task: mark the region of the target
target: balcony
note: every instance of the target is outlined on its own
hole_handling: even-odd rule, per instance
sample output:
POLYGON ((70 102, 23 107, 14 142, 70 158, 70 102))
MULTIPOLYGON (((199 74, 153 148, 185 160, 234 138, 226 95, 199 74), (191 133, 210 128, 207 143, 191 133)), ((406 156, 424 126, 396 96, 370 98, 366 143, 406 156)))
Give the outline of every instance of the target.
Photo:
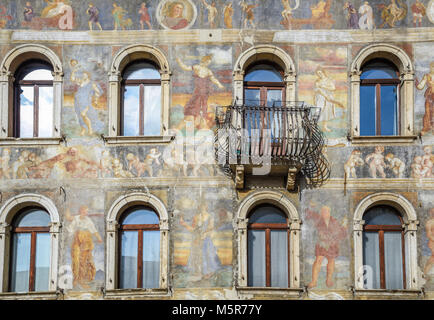
POLYGON ((218 163, 222 166, 225 172, 233 176, 238 189, 244 189, 246 175, 259 176, 263 175, 272 176, 286 176, 286 189, 291 190, 295 189, 296 176, 300 173, 304 175, 308 184, 312 186, 318 186, 328 179, 330 172, 329 164, 323 153, 324 139, 322 133, 317 125, 320 109, 302 102, 284 102, 274 101, 272 106, 260 105, 256 102, 241 104, 235 103, 230 106, 219 107, 216 111, 216 122, 217 126, 216 141, 216 155, 218 163))

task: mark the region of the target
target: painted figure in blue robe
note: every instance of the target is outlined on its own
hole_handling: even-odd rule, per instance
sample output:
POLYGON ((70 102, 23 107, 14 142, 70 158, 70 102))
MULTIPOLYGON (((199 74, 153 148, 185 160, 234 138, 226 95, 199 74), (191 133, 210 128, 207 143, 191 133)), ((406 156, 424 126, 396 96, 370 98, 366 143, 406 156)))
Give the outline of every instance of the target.
POLYGON ((98 118, 98 113, 94 106, 96 105, 98 98, 102 95, 102 90, 96 83, 91 80, 91 74, 86 71, 81 72, 81 76, 76 75, 79 69, 79 67, 76 62, 71 61, 72 71, 70 80, 78 85, 78 88, 74 96, 74 108, 81 128, 80 135, 84 135, 86 134, 91 135, 95 132, 102 133, 105 124, 98 118))

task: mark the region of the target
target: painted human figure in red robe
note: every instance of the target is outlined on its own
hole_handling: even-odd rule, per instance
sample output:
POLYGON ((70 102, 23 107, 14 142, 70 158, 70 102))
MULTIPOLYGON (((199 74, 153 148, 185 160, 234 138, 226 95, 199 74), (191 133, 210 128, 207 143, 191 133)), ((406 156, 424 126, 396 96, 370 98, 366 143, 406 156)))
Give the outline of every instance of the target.
POLYGON ((316 258, 312 267, 312 281, 309 283, 308 288, 312 288, 317 286, 317 282, 322 262, 325 257, 327 260, 327 272, 326 285, 331 288, 334 285, 333 280, 333 276, 335 265, 335 260, 339 255, 339 247, 340 243, 347 235, 346 226, 347 222, 345 218, 342 223, 330 215, 330 207, 326 206, 322 206, 319 214, 315 209, 316 205, 314 203, 310 203, 310 207, 306 211, 306 218, 314 223, 317 236, 317 240, 315 248, 315 254, 316 258))

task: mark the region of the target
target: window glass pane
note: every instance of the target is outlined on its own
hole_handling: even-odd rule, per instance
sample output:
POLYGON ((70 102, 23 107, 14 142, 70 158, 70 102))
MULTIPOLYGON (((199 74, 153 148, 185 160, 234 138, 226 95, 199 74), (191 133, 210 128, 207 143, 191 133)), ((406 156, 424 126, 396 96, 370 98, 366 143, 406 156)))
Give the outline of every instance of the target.
POLYGON ((120 268, 119 287, 124 289, 129 288, 137 288, 137 265, 138 253, 138 231, 123 231, 121 234, 121 255, 120 268))
POLYGON ((266 64, 259 64, 249 69, 244 79, 244 81, 250 81, 271 82, 282 82, 283 80, 281 75, 273 66, 266 64))
POLYGON ((384 206, 376 206, 370 209, 364 214, 363 219, 365 221, 365 225, 402 225, 401 221, 399 217, 400 215, 398 211, 392 207, 382 205, 384 206))
POLYGON ((34 88, 31 86, 21 86, 20 102, 19 111, 19 137, 33 137, 34 108, 34 88))
POLYGON ((37 69, 28 73, 28 74, 24 76, 23 80, 53 80, 52 70, 41 69, 37 69))
POLYGON ((50 233, 38 233, 36 237, 36 243, 35 272, 35 291, 48 291, 49 285, 50 261, 50 233))
POLYGON ((270 234, 271 242, 271 286, 284 288, 288 287, 288 234, 286 230, 271 230, 270 234))
POLYGON ((13 292, 27 292, 29 289, 30 260, 31 248, 31 233, 14 233, 13 236, 11 264, 11 285, 10 290, 13 292))
POLYGON ((159 288, 160 260, 160 231, 144 231, 143 234, 143 288, 159 288))
POLYGON ((381 285, 380 282, 380 265, 379 258, 380 260, 379 245, 379 238, 378 233, 374 232, 363 232, 363 254, 364 276, 364 289, 379 289, 381 285))
POLYGON ((39 87, 39 124, 38 131, 39 129, 38 136, 41 137, 49 137, 53 136, 53 87, 39 87))
POLYGON ((244 93, 245 97, 244 96, 245 103, 246 105, 251 106, 259 106, 260 104, 260 90, 258 89, 245 89, 244 93))
POLYGON ((248 230, 248 286, 261 287, 265 287, 266 285, 265 253, 265 231, 259 230, 248 230))
POLYGON ((152 64, 144 62, 138 62, 140 63, 135 63, 126 68, 125 72, 124 73, 123 79, 130 80, 154 79, 160 79, 161 77, 159 72, 152 64))
POLYGON ((157 215, 151 208, 145 207, 134 207, 128 210, 127 210, 122 221, 122 225, 141 224, 159 224, 159 219, 157 215))
POLYGON ((402 243, 401 232, 385 232, 384 235, 385 264, 385 271, 386 289, 403 289, 403 270, 402 247, 402 243))
POLYGON ((273 206, 261 206, 256 208, 249 218, 249 223, 286 223, 286 216, 282 211, 277 208, 273 206))
POLYGON ((161 86, 145 86, 144 89, 144 135, 160 135, 161 129, 161 86))
POLYGON ((140 117, 139 112, 139 86, 125 86, 123 106, 123 136, 139 136, 139 121, 140 117))
POLYGON ((282 102, 282 91, 281 89, 277 90, 272 90, 268 89, 267 92, 267 106, 276 106, 280 107, 282 105, 281 100, 282 102))
POLYGON ((360 134, 363 136, 372 136, 376 135, 376 91, 375 86, 360 86, 360 134))
POLYGON ((396 135, 397 133, 398 114, 397 103, 397 86, 386 86, 382 85, 381 88, 381 135, 396 135))
POLYGON ((19 227, 49 226, 51 221, 50 222, 50 217, 47 212, 38 208, 31 208, 33 209, 28 209, 26 210, 18 216, 14 223, 14 226, 19 227))
POLYGON ((398 79, 398 71, 396 67, 390 62, 386 60, 382 59, 374 59, 365 64, 362 68, 362 72, 361 79, 398 79))

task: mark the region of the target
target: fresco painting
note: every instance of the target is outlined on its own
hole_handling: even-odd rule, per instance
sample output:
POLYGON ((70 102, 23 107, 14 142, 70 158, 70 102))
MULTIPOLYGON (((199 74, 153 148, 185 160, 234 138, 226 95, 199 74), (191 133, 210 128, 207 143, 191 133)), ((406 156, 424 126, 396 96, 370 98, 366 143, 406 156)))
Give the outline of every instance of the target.
POLYGON ((21 24, 24 27, 31 29, 39 30, 47 28, 56 28, 62 30, 72 30, 74 27, 74 11, 69 0, 46 0, 46 6, 42 9, 38 16, 33 7, 31 2, 26 2, 23 11, 23 20, 21 24))
POLYGON ((199 287, 208 286, 213 287, 230 286, 232 281, 232 240, 233 234, 231 210, 232 200, 231 190, 225 188, 215 189, 202 187, 198 189, 181 190, 182 188, 175 189, 175 203, 176 209, 174 213, 175 217, 174 236, 174 281, 177 287, 199 287), (194 197, 198 201, 192 201, 194 197))
POLYGON ((305 46, 300 48, 300 55, 298 85, 298 100, 303 101, 321 108, 321 114, 319 120, 319 125, 325 136, 329 140, 329 144, 333 144, 333 139, 344 137, 347 133, 347 109, 346 104, 348 91, 347 76, 347 47, 317 47, 305 46))
POLYGON ((195 5, 189 0, 163 0, 158 4, 157 11, 157 18, 161 26, 166 29, 177 30, 185 29, 190 27, 195 22, 197 15, 197 10, 195 5))

